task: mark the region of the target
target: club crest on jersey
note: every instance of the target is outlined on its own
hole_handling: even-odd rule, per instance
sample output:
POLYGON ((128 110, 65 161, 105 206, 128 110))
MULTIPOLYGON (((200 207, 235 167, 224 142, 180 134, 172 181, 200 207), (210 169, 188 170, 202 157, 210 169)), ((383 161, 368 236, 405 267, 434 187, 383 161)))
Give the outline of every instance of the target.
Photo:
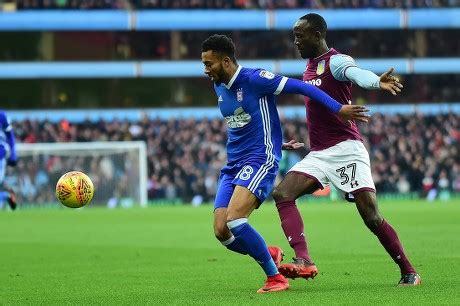
POLYGON ((270 80, 274 78, 275 77, 274 73, 264 70, 262 70, 261 72, 260 70, 259 76, 270 80))
POLYGON ((242 88, 238 88, 236 94, 237 92, 237 100, 238 102, 242 102, 243 100, 243 90, 242 88))
POLYGON ((325 69, 325 60, 321 60, 318 64, 317 66, 316 73, 318 75, 320 75, 324 73, 325 69))

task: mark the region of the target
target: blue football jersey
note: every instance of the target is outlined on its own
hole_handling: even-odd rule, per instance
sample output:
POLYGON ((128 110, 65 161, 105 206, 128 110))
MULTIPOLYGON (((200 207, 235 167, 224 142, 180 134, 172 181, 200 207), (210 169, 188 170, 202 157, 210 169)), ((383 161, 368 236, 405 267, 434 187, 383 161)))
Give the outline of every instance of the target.
POLYGON ((262 159, 273 163, 278 162, 281 156, 282 138, 282 131, 279 116, 276 107, 275 96, 281 92, 288 78, 260 69, 252 69, 239 67, 228 84, 213 85, 217 95, 219 108, 228 125, 228 138, 227 145, 228 165, 230 166, 240 162, 244 162, 249 159, 262 159))
POLYGON ((8 142, 6 135, 7 132, 11 132, 12 131, 12 127, 7 116, 6 115, 4 111, 0 111, 0 159, 2 159, 6 156, 6 152, 7 148, 8 150, 10 149, 10 145, 8 142))

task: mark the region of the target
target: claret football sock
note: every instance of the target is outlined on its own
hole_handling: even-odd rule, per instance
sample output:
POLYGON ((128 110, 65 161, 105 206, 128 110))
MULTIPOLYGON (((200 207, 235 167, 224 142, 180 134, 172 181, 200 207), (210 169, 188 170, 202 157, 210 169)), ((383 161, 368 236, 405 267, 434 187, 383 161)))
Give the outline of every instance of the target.
POLYGON ((264 271, 268 277, 277 274, 278 274, 278 270, 269 252, 265 242, 261 235, 250 225, 247 222, 247 218, 241 218, 228 222, 227 225, 232 233, 235 237, 235 241, 238 240, 244 251, 257 261, 264 271))
POLYGON ((402 275, 409 273, 416 273, 415 268, 411 264, 405 255, 404 250, 396 232, 389 223, 384 220, 377 228, 374 233, 377 237, 388 253, 399 267, 400 267, 402 275))
POLYGON ((278 210, 282 228, 288 241, 290 245, 295 251, 296 258, 302 258, 311 261, 308 251, 307 245, 306 238, 304 234, 304 226, 302 218, 298 209, 294 201, 283 201, 276 204, 278 210))

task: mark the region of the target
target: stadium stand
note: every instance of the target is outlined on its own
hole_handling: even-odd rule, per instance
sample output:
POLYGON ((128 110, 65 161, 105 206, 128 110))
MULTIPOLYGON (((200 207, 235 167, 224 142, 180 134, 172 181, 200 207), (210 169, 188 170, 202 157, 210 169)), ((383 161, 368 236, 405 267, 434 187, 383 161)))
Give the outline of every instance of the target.
MULTIPOLYGON (((355 102, 360 104, 401 103, 447 103, 460 101, 458 49, 460 44, 457 21, 459 0, 281 0, 170 0, 18 0, 0 2, 4 9, 19 12, 6 14, 0 25, 4 47, 0 47, 0 100, 6 109, 69 108, 149 107, 214 105, 215 98, 202 74, 202 66, 199 61, 201 41, 215 30, 215 19, 206 24, 207 9, 220 9, 225 15, 218 31, 230 35, 240 47, 238 57, 248 63, 261 60, 285 73, 286 67, 296 67, 288 73, 298 78, 304 67, 292 42, 291 25, 307 8, 320 9, 333 21, 328 36, 330 46, 355 57, 362 67, 380 73, 394 64, 406 88, 400 96, 393 97, 377 91, 365 91, 354 87, 355 102), (247 21, 252 13, 259 13, 249 24, 228 22, 244 13, 247 21), (367 17, 364 21, 350 18, 351 7, 354 14, 367 17), (64 8, 67 19, 56 18, 64 8), (191 22, 181 14, 193 17, 191 22)), ((149 117, 136 121, 129 120, 70 121, 18 120, 14 122, 17 139, 22 143, 112 141, 144 140, 148 146, 149 200, 212 201, 216 187, 218 172, 225 159, 225 127, 221 119, 177 119, 149 117), (172 146, 171 140, 184 146, 172 146)), ((458 112, 436 115, 422 113, 415 115, 376 114, 369 126, 362 126, 362 131, 370 151, 374 177, 379 193, 413 193, 424 197, 434 190, 460 191, 459 140, 458 112)), ((19 171, 7 173, 8 183, 18 191, 19 200, 44 203, 53 199, 53 184, 63 169, 43 160, 33 165, 20 161, 19 171), (50 191, 37 195, 39 189, 50 191)), ((304 118, 290 118, 284 121, 286 139, 291 138, 308 141, 304 118)), ((95 182, 105 179, 96 168, 105 162, 101 157, 93 157, 91 175, 95 182)), ((289 155, 281 170, 282 174, 309 149, 289 155)), ((279 105, 303 105, 301 98, 280 97, 279 105)), ((113 165, 121 176, 127 171, 121 166, 113 165)))
POLYGON ((318 9, 341 8, 425 8, 450 7, 455 7, 459 5, 458 0, 406 0, 402 1, 392 0, 275 0, 185 0, 80 0, 20 0, 10 1, 6 0, 5 3, 12 3, 17 5, 18 9, 127 9, 131 7, 146 9, 294 9, 305 8, 318 9))
MULTIPOLYGON (((193 201, 202 202, 212 201, 216 191, 217 180, 220 168, 226 159, 225 151, 226 131, 224 123, 219 119, 150 119, 145 116, 140 121, 114 120, 85 121, 79 123, 30 120, 17 121, 13 123, 18 141, 26 143, 47 142, 71 142, 143 140, 147 142, 148 157, 148 192, 149 200, 178 200, 188 203, 193 201)), ((374 179, 379 193, 416 194, 425 198, 428 194, 446 192, 460 192, 460 122, 457 115, 452 113, 433 115, 417 113, 408 115, 374 114, 370 125, 361 125, 361 131, 370 150, 374 179)), ((21 202, 45 202, 53 199, 53 185, 63 170, 50 161, 27 165, 19 161, 19 170, 9 174, 7 183, 17 190, 21 202), (37 190, 48 191, 38 193, 37 190)), ((298 117, 294 119, 283 119, 285 139, 294 139, 308 143, 306 126, 303 118, 298 117)), ((281 174, 285 173, 292 164, 308 152, 308 147, 298 152, 287 154, 281 168, 281 174)), ((103 171, 97 171, 103 162, 103 157, 94 157, 94 168, 90 175, 95 182, 100 181, 103 171)), ((124 174, 122 167, 114 165, 124 174)), ((114 186, 105 182, 104 186, 114 186)))

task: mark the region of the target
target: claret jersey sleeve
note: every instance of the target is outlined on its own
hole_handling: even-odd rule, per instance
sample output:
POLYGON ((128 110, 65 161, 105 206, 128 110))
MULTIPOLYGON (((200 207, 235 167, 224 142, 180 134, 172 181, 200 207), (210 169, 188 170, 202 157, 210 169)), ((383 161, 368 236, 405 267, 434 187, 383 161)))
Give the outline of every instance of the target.
POLYGON ((358 67, 357 66, 353 58, 347 55, 343 54, 337 54, 330 57, 330 69, 333 76, 336 80, 341 81, 351 81, 361 87, 367 89, 378 89, 380 86, 380 80, 379 76, 368 70, 365 70, 358 67))
POLYGON ((346 76, 345 72, 348 68, 353 67, 357 67, 356 63, 352 57, 344 54, 337 54, 330 57, 330 66, 331 72, 335 79, 341 81, 350 81, 346 76))

